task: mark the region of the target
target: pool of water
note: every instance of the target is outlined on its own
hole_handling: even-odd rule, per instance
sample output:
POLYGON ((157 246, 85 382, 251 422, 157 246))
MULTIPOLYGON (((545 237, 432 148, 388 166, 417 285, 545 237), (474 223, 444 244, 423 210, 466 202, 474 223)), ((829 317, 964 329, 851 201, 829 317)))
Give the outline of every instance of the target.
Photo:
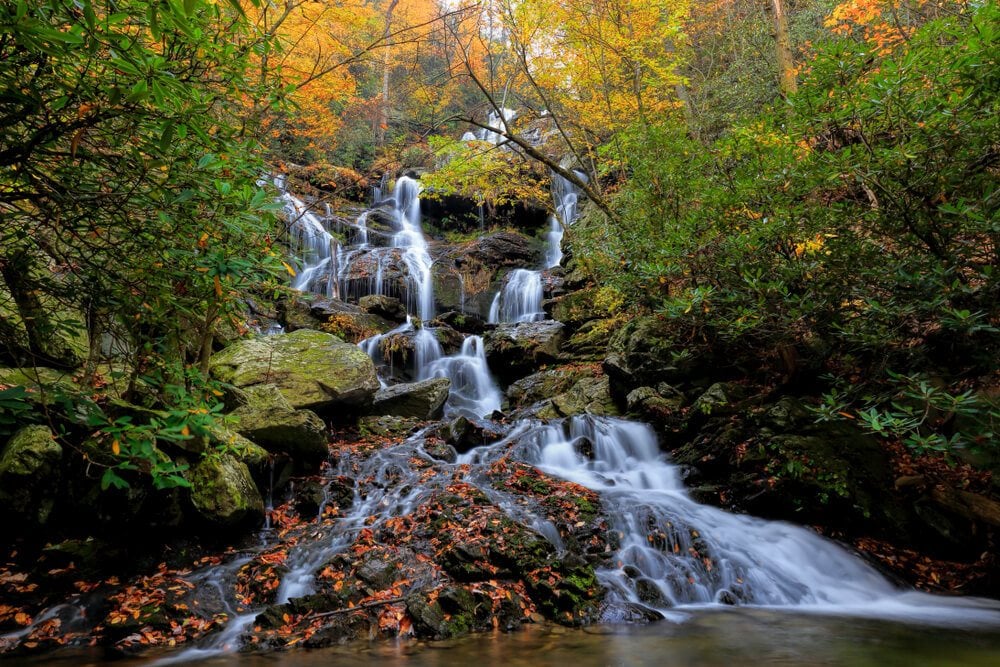
MULTIPOLYGON (((1000 665, 1000 627, 931 627, 870 619, 826 616, 755 609, 685 612, 674 619, 643 626, 594 626, 579 630, 545 625, 526 627, 514 633, 479 634, 455 640, 436 642, 398 640, 345 645, 332 648, 258 654, 246 653, 225 656, 190 664, 201 667, 300 667, 382 665, 388 667, 441 667, 473 665, 536 666, 554 665, 579 667, 629 665, 710 667, 753 664, 836 667, 991 666, 1000 665)), ((3 661, 10 665, 99 665, 113 660, 122 667, 149 666, 155 658, 123 659, 101 653, 73 651, 3 661)))

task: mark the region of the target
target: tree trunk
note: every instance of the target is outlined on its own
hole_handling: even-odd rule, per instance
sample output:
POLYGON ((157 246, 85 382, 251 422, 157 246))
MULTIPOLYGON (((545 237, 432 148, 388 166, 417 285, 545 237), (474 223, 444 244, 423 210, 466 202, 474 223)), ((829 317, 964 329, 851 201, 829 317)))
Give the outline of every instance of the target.
POLYGON ((61 339, 54 334, 56 327, 40 299, 38 285, 32 283, 31 277, 33 273, 34 263, 28 251, 16 249, 0 259, 0 273, 12 298, 23 324, 28 344, 28 349, 36 364, 68 369, 76 367, 78 361, 67 347, 61 343, 61 339))
POLYGON ((379 113, 375 135, 376 144, 380 146, 384 144, 389 121, 390 111, 390 71, 391 63, 389 42, 392 31, 392 17, 399 0, 392 0, 386 10, 385 25, 383 35, 383 50, 382 93, 380 102, 379 113))
POLYGON ((795 68, 791 47, 791 42, 788 29, 787 15, 782 0, 771 0, 774 14, 775 32, 775 40, 779 70, 780 89, 783 96, 787 97, 795 92, 797 88, 795 68))

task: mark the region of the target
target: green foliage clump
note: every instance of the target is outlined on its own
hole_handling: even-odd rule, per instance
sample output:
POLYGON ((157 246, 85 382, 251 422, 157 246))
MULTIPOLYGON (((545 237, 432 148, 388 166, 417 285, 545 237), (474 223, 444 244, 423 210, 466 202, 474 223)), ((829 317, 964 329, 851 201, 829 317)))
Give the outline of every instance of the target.
MULTIPOLYGON (((884 367, 942 368, 955 398, 961 376, 985 375, 996 369, 1000 248, 1000 199, 997 195, 1000 72, 1000 8, 987 3, 924 24, 890 50, 843 37, 819 46, 805 68, 798 92, 775 109, 740 122, 707 146, 690 135, 680 117, 635 127, 619 138, 629 158, 629 177, 613 196, 623 222, 618 226, 591 208, 573 233, 574 256, 594 275, 604 276, 631 301, 652 309, 693 340, 770 360, 813 357, 853 382, 880 384, 884 367)), ((910 441, 920 449, 947 444, 924 435, 910 441)), ((912 432, 908 415, 895 431, 912 432)))

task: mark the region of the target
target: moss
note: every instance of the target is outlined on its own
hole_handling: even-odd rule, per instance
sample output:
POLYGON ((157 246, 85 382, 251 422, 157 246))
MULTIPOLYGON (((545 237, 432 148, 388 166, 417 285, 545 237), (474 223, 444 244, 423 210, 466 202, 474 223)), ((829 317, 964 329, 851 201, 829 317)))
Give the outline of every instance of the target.
POLYGON ((251 477, 246 464, 228 455, 206 458, 189 471, 188 478, 192 485, 191 503, 202 517, 213 523, 225 526, 233 526, 258 522, 263 518, 264 510, 263 500, 251 477))
POLYGON ((300 330, 292 333, 240 341, 214 355, 210 362, 211 373, 217 380, 240 387, 274 383, 292 407, 298 409, 327 410, 337 407, 360 407, 369 405, 379 385, 372 360, 361 349, 330 334, 316 331, 300 330))

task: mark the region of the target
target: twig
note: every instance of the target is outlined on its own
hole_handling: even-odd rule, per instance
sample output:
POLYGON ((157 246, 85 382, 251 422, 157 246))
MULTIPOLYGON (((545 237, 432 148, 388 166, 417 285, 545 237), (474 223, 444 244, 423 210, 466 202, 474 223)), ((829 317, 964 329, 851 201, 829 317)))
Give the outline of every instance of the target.
POLYGON ((355 611, 405 601, 404 597, 391 598, 391 599, 375 601, 351 607, 321 613, 307 617, 301 620, 308 620, 327 617, 355 611))

